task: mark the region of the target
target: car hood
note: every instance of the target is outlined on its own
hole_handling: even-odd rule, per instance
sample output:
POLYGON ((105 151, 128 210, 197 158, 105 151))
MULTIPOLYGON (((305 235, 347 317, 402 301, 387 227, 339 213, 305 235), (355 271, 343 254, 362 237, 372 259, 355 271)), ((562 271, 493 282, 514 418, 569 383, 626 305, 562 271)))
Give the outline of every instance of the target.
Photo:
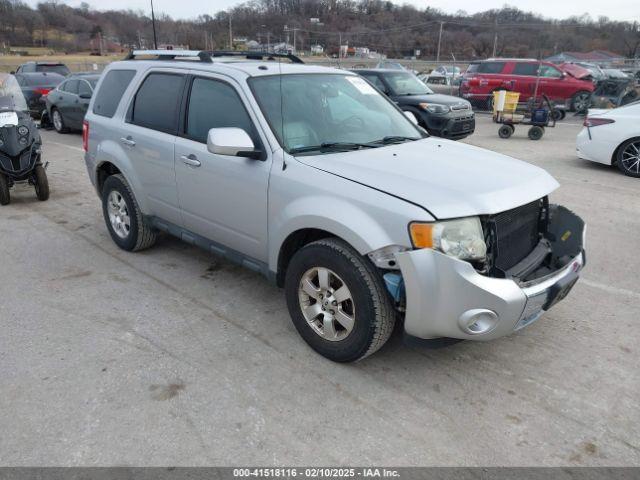
POLYGON ((416 105, 420 103, 427 103, 450 106, 461 104, 467 105, 469 102, 459 97, 448 95, 433 93, 435 94, 415 95, 394 96, 393 99, 402 104, 407 104, 416 105))
POLYGON ((592 73, 587 69, 578 65, 565 63, 560 65, 561 69, 575 78, 583 80, 587 80, 593 77, 592 73))
POLYGON ((556 180, 544 170, 516 159, 477 147, 438 138, 431 137, 421 140, 378 148, 331 154, 296 157, 299 161, 305 164, 387 193, 423 207, 438 219, 443 219, 497 213, 523 205, 548 194, 559 186, 556 180))

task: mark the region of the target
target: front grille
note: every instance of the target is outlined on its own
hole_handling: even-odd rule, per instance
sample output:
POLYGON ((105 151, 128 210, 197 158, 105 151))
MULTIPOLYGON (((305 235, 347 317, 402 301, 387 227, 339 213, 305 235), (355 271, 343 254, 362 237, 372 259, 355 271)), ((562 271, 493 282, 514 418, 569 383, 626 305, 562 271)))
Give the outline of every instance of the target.
POLYGON ((491 247, 494 267, 504 272, 510 269, 532 252, 540 240, 540 226, 541 210, 543 206, 543 200, 537 200, 528 204, 491 216, 489 222, 493 231, 493 241, 491 247))
POLYGON ((474 118, 472 114, 471 116, 460 117, 455 119, 451 128, 451 133, 456 133, 471 130, 475 125, 474 118))

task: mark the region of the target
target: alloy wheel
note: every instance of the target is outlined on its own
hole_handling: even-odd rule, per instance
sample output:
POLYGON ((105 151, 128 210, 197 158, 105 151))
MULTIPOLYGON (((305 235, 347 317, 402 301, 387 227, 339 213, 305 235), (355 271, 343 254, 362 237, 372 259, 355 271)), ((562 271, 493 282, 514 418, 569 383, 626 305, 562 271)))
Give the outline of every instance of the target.
POLYGON ((126 239, 130 235, 131 222, 126 202, 123 196, 118 191, 114 190, 109 195, 107 209, 110 222, 114 232, 122 239, 126 239))
POLYGON ((640 174, 640 141, 629 143, 622 153, 621 160, 620 160, 625 170, 633 174, 638 175, 640 174))
POLYGON ((315 267, 305 272, 300 281, 298 292, 299 304, 305 319, 314 332, 321 337, 329 341, 338 341, 343 340, 349 336, 353 330, 355 322, 355 308, 351 292, 345 282, 332 270, 322 267, 315 267))
POLYGON ((53 115, 53 122, 54 126, 57 131, 61 131, 63 128, 63 124, 61 115, 58 110, 54 110, 53 115))

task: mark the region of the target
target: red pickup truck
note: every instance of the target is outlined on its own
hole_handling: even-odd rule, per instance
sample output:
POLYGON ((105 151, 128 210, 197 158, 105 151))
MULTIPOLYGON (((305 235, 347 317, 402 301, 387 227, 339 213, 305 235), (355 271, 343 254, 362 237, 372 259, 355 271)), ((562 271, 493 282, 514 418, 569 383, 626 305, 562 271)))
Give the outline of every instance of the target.
POLYGON ((560 103, 568 103, 570 110, 582 110, 589 101, 595 86, 591 79, 579 78, 551 63, 537 60, 507 59, 490 59, 485 61, 472 62, 464 73, 460 88, 461 96, 477 104, 485 105, 491 110, 493 99, 493 92, 497 90, 506 90, 520 92, 520 101, 525 102, 534 95, 545 95, 553 101, 560 103))

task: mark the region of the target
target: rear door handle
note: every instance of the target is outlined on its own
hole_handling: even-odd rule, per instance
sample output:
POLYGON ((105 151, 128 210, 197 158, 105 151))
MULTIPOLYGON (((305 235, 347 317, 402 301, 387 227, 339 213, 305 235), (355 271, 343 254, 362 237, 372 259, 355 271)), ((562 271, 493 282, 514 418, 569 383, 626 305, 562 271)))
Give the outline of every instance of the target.
POLYGON ((128 137, 122 137, 120 140, 121 143, 126 146, 131 147, 135 147, 136 143, 130 136, 128 137))
POLYGON ((187 156, 183 155, 180 157, 183 162, 184 163, 192 167, 199 167, 201 166, 201 162, 199 161, 195 155, 191 154, 187 156))

